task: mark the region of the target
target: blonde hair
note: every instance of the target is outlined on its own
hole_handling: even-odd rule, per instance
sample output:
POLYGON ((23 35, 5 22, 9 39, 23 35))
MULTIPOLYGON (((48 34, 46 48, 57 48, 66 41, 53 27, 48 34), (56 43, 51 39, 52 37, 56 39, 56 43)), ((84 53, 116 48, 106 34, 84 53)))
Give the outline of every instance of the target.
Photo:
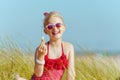
POLYGON ((58 12, 53 11, 48 13, 46 13, 48 12, 44 13, 45 18, 44 19, 43 25, 44 27, 49 23, 49 19, 52 17, 56 17, 60 18, 63 22, 64 25, 64 21, 62 17, 58 12))

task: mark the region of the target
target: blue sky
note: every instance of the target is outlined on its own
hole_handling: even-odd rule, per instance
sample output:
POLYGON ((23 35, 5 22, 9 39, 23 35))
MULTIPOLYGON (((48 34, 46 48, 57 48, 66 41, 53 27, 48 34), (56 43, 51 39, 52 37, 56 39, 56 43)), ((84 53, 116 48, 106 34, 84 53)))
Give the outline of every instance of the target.
POLYGON ((48 37, 43 33, 42 29, 43 17, 44 19, 43 13, 47 11, 56 11, 61 13, 64 19, 65 23, 67 27, 65 34, 64 32, 63 40, 71 42, 74 46, 76 50, 79 50, 77 45, 79 45, 84 48, 86 48, 90 50, 102 50, 119 51, 120 49, 120 0, 0 0, 0 38, 5 39, 3 38, 7 35, 13 38, 18 41, 22 46, 23 43, 23 47, 26 43, 26 45, 30 43, 30 45, 33 49, 39 45, 41 40, 41 37, 44 36, 46 41, 48 40, 48 37))

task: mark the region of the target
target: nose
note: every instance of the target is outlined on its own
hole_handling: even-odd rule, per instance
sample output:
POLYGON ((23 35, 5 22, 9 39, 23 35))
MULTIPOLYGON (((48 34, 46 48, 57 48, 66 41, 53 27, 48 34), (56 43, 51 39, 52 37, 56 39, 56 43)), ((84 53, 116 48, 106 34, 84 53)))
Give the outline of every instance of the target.
POLYGON ((56 25, 54 25, 53 29, 57 29, 56 25))

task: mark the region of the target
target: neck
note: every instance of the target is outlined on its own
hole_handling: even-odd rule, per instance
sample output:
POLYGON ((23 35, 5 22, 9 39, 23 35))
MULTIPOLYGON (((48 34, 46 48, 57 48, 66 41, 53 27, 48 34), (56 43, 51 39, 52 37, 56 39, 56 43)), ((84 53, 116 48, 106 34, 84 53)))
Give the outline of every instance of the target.
POLYGON ((57 47, 61 46, 62 39, 52 40, 51 38, 49 42, 50 44, 51 45, 57 47))

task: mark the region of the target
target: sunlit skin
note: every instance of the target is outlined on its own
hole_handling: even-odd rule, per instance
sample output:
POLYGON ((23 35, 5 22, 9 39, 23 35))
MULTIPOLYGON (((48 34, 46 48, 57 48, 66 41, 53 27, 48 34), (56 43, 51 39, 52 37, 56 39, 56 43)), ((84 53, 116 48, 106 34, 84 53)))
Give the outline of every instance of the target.
MULTIPOLYGON (((54 59, 55 59, 61 56, 62 51, 61 48, 61 43, 63 43, 64 49, 65 54, 68 60, 68 65, 67 76, 67 80, 74 80, 75 76, 74 65, 74 49, 72 45, 73 44, 71 44, 67 42, 62 41, 62 36, 64 32, 66 29, 66 28, 61 18, 54 16, 50 18, 47 25, 46 26, 50 24, 56 25, 54 24, 59 23, 63 24, 61 25, 62 26, 58 28, 54 26, 54 28, 50 29, 49 29, 45 27, 44 28, 44 32, 48 35, 50 40, 49 39, 50 50, 48 56, 49 58, 54 59)), ((37 58, 42 61, 43 61, 45 56, 47 52, 47 43, 46 43, 43 41, 42 40, 40 46, 36 49, 36 53, 35 58, 37 58)), ((40 75, 41 77, 44 69, 44 65, 42 65, 35 63, 35 66, 34 71, 35 75, 39 77, 40 75)))
POLYGON ((63 32, 65 31, 65 27, 64 24, 60 18, 56 17, 53 17, 49 19, 49 23, 47 24, 52 24, 61 23, 63 25, 59 28, 55 27, 51 30, 49 30, 45 28, 44 27, 44 31, 45 29, 46 31, 49 36, 51 41, 55 41, 59 39, 62 39, 63 32))

